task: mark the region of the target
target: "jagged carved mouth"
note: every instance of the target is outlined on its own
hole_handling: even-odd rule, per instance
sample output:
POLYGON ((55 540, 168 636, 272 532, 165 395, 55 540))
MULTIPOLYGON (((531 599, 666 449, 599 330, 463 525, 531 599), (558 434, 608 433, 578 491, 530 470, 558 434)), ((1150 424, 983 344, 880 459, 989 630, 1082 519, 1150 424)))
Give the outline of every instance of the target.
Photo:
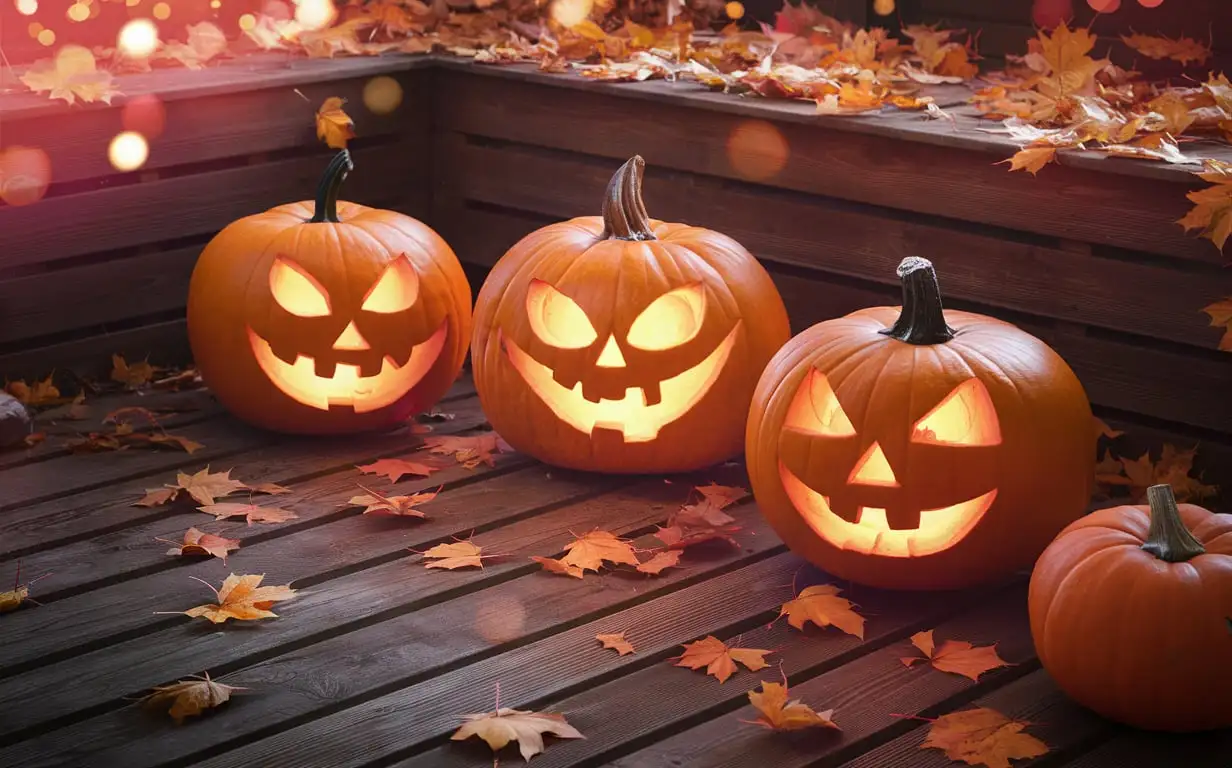
POLYGON ((648 405, 645 391, 639 387, 626 388, 623 398, 590 400, 584 396, 581 381, 569 389, 557 382, 551 369, 534 359, 509 338, 501 335, 500 341, 511 364, 531 389, 563 422, 588 435, 597 428, 617 431, 622 434, 624 442, 647 442, 655 439, 662 428, 683 416, 705 396, 725 367, 734 345, 741 323, 737 323, 722 342, 699 364, 675 376, 660 382, 660 400, 648 405))
POLYGON ((832 512, 828 499, 806 485, 780 462, 779 471, 784 490, 796 509, 816 533, 837 548, 861 553, 894 557, 919 557, 943 551, 955 545, 972 531, 992 505, 997 494, 996 489, 974 498, 938 509, 920 511, 920 525, 913 529, 890 529, 885 510, 860 506, 856 523, 846 520, 832 512))
POLYGON ((370 412, 393 404, 413 388, 434 366, 445 344, 448 328, 444 321, 428 340, 414 347, 406 363, 401 366, 388 355, 383 358, 380 370, 372 376, 361 376, 358 365, 338 363, 332 376, 317 376, 315 358, 300 354, 293 363, 288 363, 277 356, 268 342, 248 327, 248 334, 251 348, 259 366, 272 383, 287 396, 304 405, 326 411, 332 406, 351 407, 357 413, 370 412))

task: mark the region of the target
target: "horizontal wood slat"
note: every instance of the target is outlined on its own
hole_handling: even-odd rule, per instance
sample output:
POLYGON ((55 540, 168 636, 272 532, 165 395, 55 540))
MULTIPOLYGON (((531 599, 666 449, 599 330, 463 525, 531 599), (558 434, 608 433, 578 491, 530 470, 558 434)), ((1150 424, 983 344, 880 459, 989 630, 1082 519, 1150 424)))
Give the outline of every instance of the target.
POLYGON ((111 354, 120 354, 130 361, 149 359, 154 365, 171 365, 185 363, 191 359, 187 336, 186 321, 181 319, 161 322, 116 331, 90 335, 74 340, 48 345, 40 345, 0 356, 0 379, 29 379, 45 377, 54 370, 71 370, 80 375, 108 377, 112 368, 111 354))

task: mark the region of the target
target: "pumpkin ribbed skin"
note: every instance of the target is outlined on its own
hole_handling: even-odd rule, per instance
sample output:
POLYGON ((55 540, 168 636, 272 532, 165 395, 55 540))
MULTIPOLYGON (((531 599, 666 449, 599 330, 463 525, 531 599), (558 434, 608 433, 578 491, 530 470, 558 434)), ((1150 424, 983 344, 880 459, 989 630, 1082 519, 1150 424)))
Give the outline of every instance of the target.
POLYGON ((1094 468, 1094 438, 1089 403, 1080 382, 1061 358, 1042 341, 1005 322, 971 313, 941 309, 939 294, 929 306, 868 308, 812 326, 792 339, 766 367, 753 398, 746 432, 746 456, 752 489, 764 516, 791 549, 833 575, 873 587, 914 590, 953 589, 985 583, 1029 567, 1063 526, 1081 516, 1089 500, 1094 468), (882 494, 911 513, 957 504, 995 489, 995 498, 975 527, 946 549, 918 556, 890 556, 842 547, 824 537, 795 506, 785 487, 786 469, 821 496, 838 492, 860 498, 866 487, 850 485, 849 475, 876 441, 901 487, 882 494), (987 446, 948 445, 919 447, 912 439, 912 427, 959 386, 974 377, 983 385, 996 413, 1001 443, 987 446), (814 369, 824 375, 855 432, 848 437, 819 436, 785 428, 793 401, 814 369), (911 314, 917 314, 907 335, 941 332, 934 343, 907 342, 887 334, 911 314))
POLYGON ((1150 539, 1151 509, 1145 506, 1125 506, 1099 510, 1069 525, 1043 552, 1032 575, 1029 594, 1030 624, 1038 659, 1060 687, 1070 697, 1107 718, 1142 729, 1181 732, 1232 727, 1232 515, 1213 513, 1194 504, 1175 505, 1181 520, 1205 552, 1180 562, 1166 562, 1142 547, 1150 539))
MULTIPOLYGON (((710 230, 637 217, 636 208, 623 212, 636 222, 635 233, 612 237, 610 217, 580 217, 545 227, 517 242, 493 268, 478 296, 472 354, 474 381, 486 414, 495 430, 514 447, 551 465, 613 473, 674 472, 701 468, 735 456, 741 450, 745 415, 760 370, 790 334, 785 307, 770 277, 753 256, 733 239, 710 230), (730 334, 734 338, 725 362, 703 396, 680 417, 662 426, 654 439, 636 442, 596 429, 593 436, 562 421, 512 364, 506 347, 509 340, 571 387, 575 381, 593 398, 619 399, 631 387, 656 389, 661 381, 684 373, 723 345, 730 334), (676 348, 644 352, 628 346, 627 337, 636 317, 654 300, 675 289, 699 284, 704 292, 704 319, 695 337, 676 348), (528 289, 533 281, 543 281, 572 298, 596 329, 596 341, 584 349, 557 349, 536 336, 528 316, 528 289), (601 349, 609 338, 622 350, 624 363, 619 369, 597 367, 601 349)), ((613 181, 633 184, 635 196, 640 157, 625 165, 613 181)), ((617 202, 630 207, 641 203, 617 194, 617 202)))
POLYGON ((404 214, 323 198, 336 193, 344 172, 330 166, 339 175, 322 181, 328 189, 312 201, 283 205, 229 224, 207 245, 198 260, 191 278, 188 301, 188 330, 195 361, 207 385, 229 411, 249 423, 275 431, 309 434, 350 433, 389 427, 433 406, 448 390, 464 363, 471 331, 471 293, 465 274, 449 246, 429 227, 404 214), (389 405, 360 413, 346 405, 322 409, 301 404, 280 391, 258 365, 250 340, 250 329, 292 361, 298 353, 329 364, 351 362, 377 368, 386 353, 401 366, 415 347, 434 335, 444 324, 445 339, 434 364, 410 390, 389 405), (297 317, 280 307, 271 295, 270 272, 276 257, 292 260, 328 291, 331 307, 327 317, 297 317), (418 296, 410 309, 386 316, 360 310, 363 299, 392 261, 405 255, 418 278, 418 296), (352 321, 372 349, 341 354, 330 348, 352 321), (325 221, 311 221, 323 206, 330 209, 325 221))

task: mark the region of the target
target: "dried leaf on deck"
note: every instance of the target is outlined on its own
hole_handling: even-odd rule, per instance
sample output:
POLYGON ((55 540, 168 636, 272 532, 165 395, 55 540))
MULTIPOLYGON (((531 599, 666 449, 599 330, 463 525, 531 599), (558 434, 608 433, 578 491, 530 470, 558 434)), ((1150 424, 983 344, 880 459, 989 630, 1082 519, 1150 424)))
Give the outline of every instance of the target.
POLYGON ((1048 753, 1049 749, 1045 743, 1023 731, 1030 723, 1011 719, 993 709, 979 708, 942 715, 931 722, 929 732, 920 749, 933 748, 943 750, 949 759, 977 766, 982 765, 988 768, 1011 768, 1011 760, 1035 758, 1048 753))
POLYGON ((261 506, 250 503, 237 502, 233 503, 223 502, 199 506, 199 511, 212 515, 218 520, 234 517, 245 517, 248 525, 256 523, 265 523, 276 524, 299 518, 297 514, 289 510, 261 506))
POLYGON ((568 576, 580 579, 584 578, 584 573, 583 569, 573 564, 565 562, 563 559, 556 559, 540 556, 531 556, 530 559, 542 565, 545 571, 568 576))
POLYGON ((53 374, 49 374, 45 380, 35 381, 33 385, 29 385, 23 380, 7 382, 4 389, 11 395, 23 404, 30 406, 38 406, 58 404, 63 400, 60 390, 53 384, 53 374))
POLYGON ((694 488, 707 501, 718 509, 722 509, 749 495, 748 489, 736 486, 723 486, 713 483, 703 486, 698 486, 694 488))
POLYGON ((207 21, 187 26, 188 37, 186 42, 166 41, 152 57, 161 60, 173 60, 190 69, 201 69, 211 60, 226 52, 228 45, 224 33, 215 25, 207 21))
POLYGON ((468 540, 439 544, 423 552, 426 568, 455 569, 469 567, 477 567, 482 568, 482 548, 468 540))
POLYGON ((21 607, 25 602, 30 601, 30 587, 36 582, 50 574, 44 574, 24 584, 20 583, 20 560, 15 575, 13 589, 5 592, 0 592, 0 614, 14 611, 21 607))
POLYGON ((550 734, 560 738, 576 739, 585 737, 569 724, 562 715, 524 711, 507 708, 499 708, 494 712, 464 715, 466 722, 450 738, 456 742, 476 736, 485 741, 495 753, 512 742, 518 742, 521 756, 526 760, 544 751, 543 734, 550 734))
POLYGON ((1027 147, 1018 151, 1011 158, 999 162, 1011 164, 1010 171, 1025 170, 1035 176, 1048 163, 1055 162, 1057 147, 1049 146, 1040 146, 1038 147, 1027 147))
POLYGON ((57 52, 54 58, 40 60, 28 67, 20 80, 35 93, 47 93, 51 99, 62 99, 71 105, 79 99, 84 102, 101 101, 110 104, 111 98, 119 93, 114 86, 111 73, 98 70, 94 54, 88 49, 78 45, 64 45, 57 52))
POLYGON ((800 592, 798 596, 784 604, 781 608, 780 617, 786 614, 790 626, 802 630, 809 621, 820 627, 834 626, 846 633, 864 639, 864 618, 852 610, 853 604, 845 598, 838 597, 840 589, 831 584, 809 586, 800 592))
POLYGON ((146 360, 133 364, 128 364, 123 356, 118 354, 112 354, 113 368, 110 375, 111 380, 124 384, 128 389, 136 389, 143 385, 148 384, 155 376, 157 369, 146 360))
POLYGON ((23 440, 25 447, 31 448, 43 442, 47 438, 47 434, 44 432, 34 432, 25 436, 23 440))
POLYGON ((365 507, 363 514, 378 514, 425 518, 425 514, 415 507, 434 499, 438 494, 440 490, 420 492, 410 495, 385 496, 363 486, 357 486, 368 493, 364 495, 358 495, 351 497, 348 501, 348 505, 365 507))
POLYGON ((1153 461, 1149 450, 1136 459, 1121 457, 1112 460, 1107 456, 1096 465, 1096 481, 1108 491, 1116 487, 1126 487, 1135 503, 1144 503, 1147 488, 1156 484, 1167 484, 1172 486, 1178 502, 1199 502, 1218 493, 1218 486, 1203 484, 1200 475, 1196 477, 1191 474, 1197 449, 1180 450, 1171 444, 1163 444, 1158 461, 1153 461))
POLYGON ((453 455, 456 461, 469 469, 473 469, 481 463, 485 463, 490 466, 495 466, 494 453, 507 452, 512 450, 495 432, 472 436, 425 436, 425 444, 432 454, 453 455))
POLYGON ((996 652, 995 644, 977 647, 966 641, 945 640, 939 648, 934 646, 933 629, 916 633, 911 638, 912 644, 924 654, 924 658, 918 657, 905 657, 900 659, 908 668, 919 661, 930 661, 933 667, 939 671, 960 674, 978 682, 980 675, 992 669, 1009 666, 1009 663, 1000 658, 996 652))
POLYGON ((1211 318, 1210 325, 1213 327, 1224 328, 1224 333, 1218 345, 1218 349, 1225 351, 1232 351, 1232 296, 1218 302, 1212 303, 1201 310, 1211 318))
POLYGON ((759 719, 750 722, 772 730, 791 731, 814 727, 821 727, 840 730, 832 719, 834 709, 818 712, 797 700, 789 700, 787 684, 783 683, 761 682, 761 691, 749 691, 748 695, 750 703, 760 714, 759 719))
POLYGON ((150 708, 164 708, 170 703, 169 713, 178 726, 182 724, 185 717, 196 715, 225 703, 229 700, 233 692, 247 689, 240 687, 232 686, 212 680, 207 671, 202 677, 179 681, 171 685, 156 687, 142 699, 143 705, 150 708))
POLYGON ((1142 55, 1154 60, 1169 59, 1185 64, 1205 62, 1211 53, 1209 46, 1192 38, 1184 37, 1175 40, 1160 36, 1134 34, 1120 37, 1126 45, 1142 55))
POLYGON ((182 613, 190 617, 203 617, 216 624, 225 623, 229 618, 244 621, 278 617, 269 608, 276 602, 287 600, 295 596, 296 591, 288 585, 260 587, 264 575, 242 575, 230 574, 218 590, 207 582, 197 579, 216 593, 217 603, 198 606, 181 612, 155 612, 160 613, 182 613))
POLYGON ((622 656, 635 653, 635 649, 625 636, 625 632, 611 634, 599 634, 594 638, 601 643, 603 648, 617 651, 620 656, 622 656))
POLYGON ((1221 252, 1232 235, 1232 163, 1206 158, 1203 170, 1193 174, 1212 185, 1206 188, 1188 192, 1187 197, 1195 206, 1178 222, 1188 231, 1196 229, 1202 230, 1201 236, 1211 240, 1221 252))
POLYGON ((348 140, 355 138, 354 125, 352 118, 343 110, 345 100, 339 97, 330 97, 325 99, 316 114, 316 125, 317 135, 328 147, 340 150, 346 148, 348 140))
POLYGON ((230 478, 231 469, 222 472, 210 473, 208 464, 205 468, 191 475, 181 472, 177 472, 177 482, 175 486, 170 486, 180 491, 184 491, 200 504, 206 506, 214 504, 217 498, 224 497, 247 488, 246 483, 230 478))
POLYGON ((663 570, 667 568, 677 566, 682 555, 681 550, 672 550, 668 549, 657 553, 649 559, 638 564, 636 568, 638 572, 644 573, 655 576, 660 575, 663 570))
POLYGON ((155 540, 174 545, 167 551, 167 555, 194 556, 211 556, 219 558, 225 563, 228 553, 240 547, 240 540, 226 538, 213 534, 205 533, 194 527, 190 527, 184 534, 182 544, 159 538, 155 540))
POLYGON ((151 507, 164 505, 175 499, 180 491, 179 487, 167 486, 163 488, 153 489, 147 489, 145 495, 139 500, 132 505, 134 506, 151 507))
POLYGON ((370 464, 364 465, 357 465, 357 469, 363 473, 387 476, 391 482, 397 483, 402 476, 409 474, 426 477, 441 468, 420 463, 399 459, 380 459, 370 464))
POLYGON ((637 567, 639 563, 631 543, 607 531, 594 530, 576 539, 565 546, 567 554, 561 558, 564 563, 575 566, 583 571, 588 570, 598 571, 606 563, 631 565, 637 567))
POLYGON ((692 643, 684 644, 685 651, 675 665, 695 670, 705 668, 706 674, 714 676, 721 684, 737 671, 737 662, 751 671, 757 671, 770 665, 763 658, 772 651, 760 649, 732 648, 712 635, 692 643))

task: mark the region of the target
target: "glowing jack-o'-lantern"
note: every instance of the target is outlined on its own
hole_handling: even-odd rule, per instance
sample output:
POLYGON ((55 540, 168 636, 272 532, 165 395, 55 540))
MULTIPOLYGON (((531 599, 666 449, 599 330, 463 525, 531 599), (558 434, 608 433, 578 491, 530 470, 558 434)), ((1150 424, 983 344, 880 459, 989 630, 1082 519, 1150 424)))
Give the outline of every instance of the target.
POLYGON ((1089 405, 1084 390, 1066 363, 1040 340, 1005 322, 966 312, 944 311, 931 263, 910 257, 898 269, 904 288, 903 308, 874 307, 816 325, 791 340, 764 370, 747 422, 746 451, 751 482, 763 513, 790 547, 835 575, 877 587, 916 589, 955 588, 977 584, 1030 565, 1057 533, 1086 510, 1093 475, 1094 443, 1089 405))
POLYGON ((476 387, 491 424, 513 447, 549 463, 574 468, 619 473, 683 471, 713 464, 739 453, 745 415, 759 371, 790 334, 785 308, 769 276, 752 255, 732 239, 710 230, 648 219, 639 193, 644 162, 636 156, 617 171, 608 188, 602 217, 577 218, 543 228, 521 240, 493 268, 478 297, 472 359, 476 387))
POLYGON ((188 316, 190 343, 204 380, 227 409, 251 423, 281 431, 303 433, 345 433, 389 426, 433 405, 446 391, 461 369, 470 333, 470 289, 460 265, 450 248, 428 227, 405 215, 337 201, 338 189, 352 165, 345 149, 334 158, 321 182, 316 201, 284 205, 230 224, 211 241, 198 260, 190 285, 188 316))

